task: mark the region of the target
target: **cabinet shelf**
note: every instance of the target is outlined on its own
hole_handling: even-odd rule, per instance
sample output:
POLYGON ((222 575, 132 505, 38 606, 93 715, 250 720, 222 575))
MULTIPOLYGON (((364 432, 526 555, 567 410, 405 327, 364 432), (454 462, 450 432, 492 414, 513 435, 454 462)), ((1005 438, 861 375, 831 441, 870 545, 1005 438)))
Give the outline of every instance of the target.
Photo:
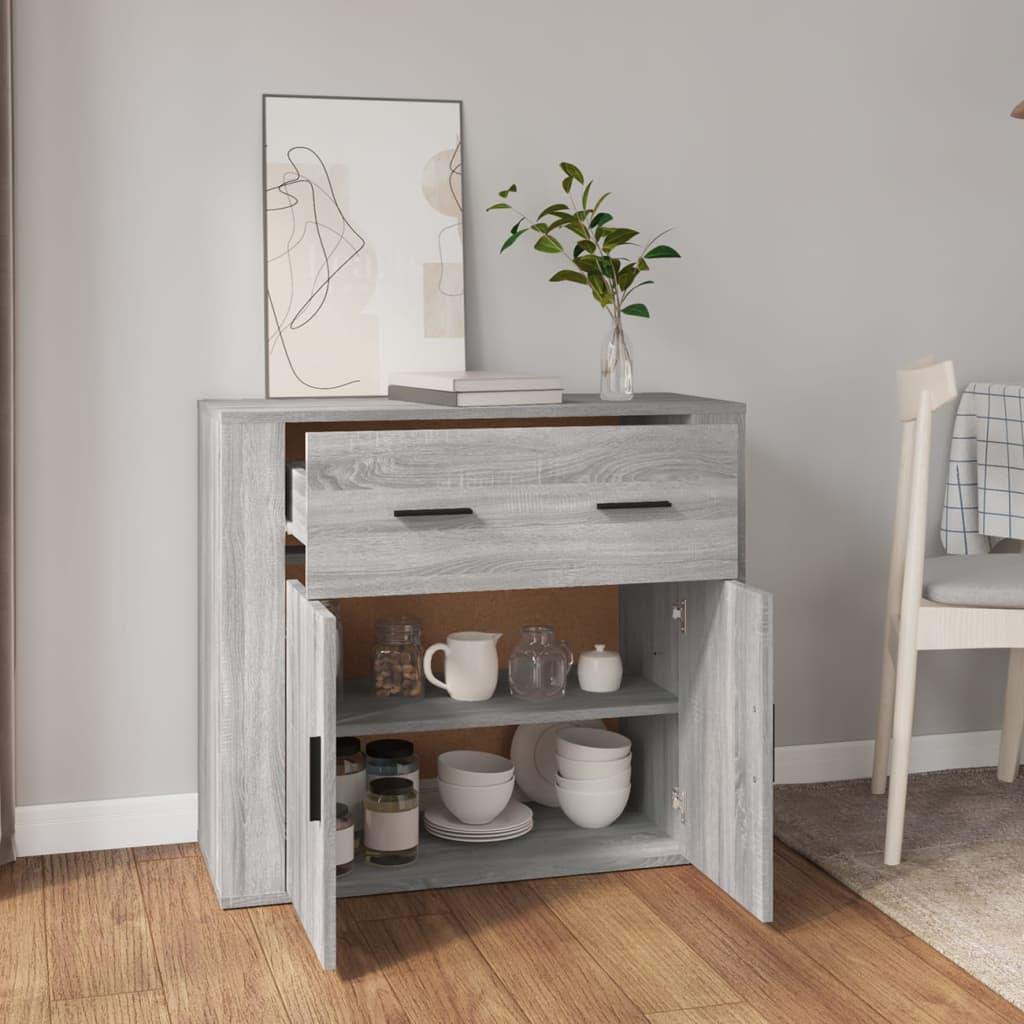
POLYGON ((551 723, 591 718, 623 718, 678 713, 678 696, 643 677, 625 677, 619 690, 609 693, 582 692, 575 678, 571 678, 564 698, 530 702, 510 695, 503 677, 494 696, 487 701, 473 702, 456 701, 428 683, 428 693, 421 699, 373 697, 368 681, 345 682, 345 697, 338 703, 337 728, 339 734, 367 736, 388 733, 407 733, 535 723, 551 723))
POLYGON ((678 843, 640 811, 629 809, 611 826, 595 830, 582 829, 570 822, 558 808, 549 808, 534 804, 534 828, 526 837, 488 844, 462 843, 435 838, 421 829, 417 861, 399 868, 380 868, 358 861, 349 874, 336 880, 337 899, 379 894, 597 872, 686 864, 678 843))

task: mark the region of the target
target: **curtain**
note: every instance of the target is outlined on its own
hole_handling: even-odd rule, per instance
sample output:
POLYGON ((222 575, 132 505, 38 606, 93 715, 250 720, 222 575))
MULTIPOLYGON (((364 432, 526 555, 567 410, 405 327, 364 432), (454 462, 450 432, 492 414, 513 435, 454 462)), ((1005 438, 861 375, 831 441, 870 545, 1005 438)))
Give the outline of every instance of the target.
POLYGON ((12 117, 11 0, 0 0, 0 864, 14 859, 14 464, 14 376, 13 287, 12 117))

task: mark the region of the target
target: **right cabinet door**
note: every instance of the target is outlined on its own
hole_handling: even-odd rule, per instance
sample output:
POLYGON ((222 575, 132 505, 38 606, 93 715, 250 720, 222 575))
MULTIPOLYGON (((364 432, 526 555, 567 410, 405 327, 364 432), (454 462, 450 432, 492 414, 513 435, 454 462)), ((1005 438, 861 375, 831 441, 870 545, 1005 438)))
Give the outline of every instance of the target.
POLYGON ((773 919, 773 740, 772 596, 734 581, 679 584, 676 611, 680 621, 679 651, 680 711, 680 792, 683 848, 687 858, 716 884, 763 922, 773 919))

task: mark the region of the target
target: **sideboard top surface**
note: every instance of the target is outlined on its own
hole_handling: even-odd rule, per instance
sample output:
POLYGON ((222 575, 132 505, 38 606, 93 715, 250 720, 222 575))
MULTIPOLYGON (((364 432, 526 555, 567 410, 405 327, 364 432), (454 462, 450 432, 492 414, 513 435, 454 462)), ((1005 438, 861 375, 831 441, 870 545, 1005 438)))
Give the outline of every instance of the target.
POLYGON ((532 419, 618 416, 626 419, 671 416, 706 415, 742 416, 745 411, 744 403, 670 393, 637 394, 630 402, 608 402, 593 394, 566 394, 561 404, 461 408, 397 401, 382 397, 301 398, 220 400, 206 399, 199 402, 201 414, 233 422, 305 422, 405 420, 502 419, 532 419))

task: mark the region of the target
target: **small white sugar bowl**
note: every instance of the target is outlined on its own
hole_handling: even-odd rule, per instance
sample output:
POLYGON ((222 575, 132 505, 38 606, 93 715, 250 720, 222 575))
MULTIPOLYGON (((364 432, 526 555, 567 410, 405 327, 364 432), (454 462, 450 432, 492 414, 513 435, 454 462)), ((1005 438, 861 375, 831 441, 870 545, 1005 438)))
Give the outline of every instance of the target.
POLYGON ((581 690, 592 692, 611 692, 620 688, 623 672, 622 661, 618 652, 605 650, 605 644, 598 644, 592 649, 581 653, 578 663, 578 677, 581 690))

